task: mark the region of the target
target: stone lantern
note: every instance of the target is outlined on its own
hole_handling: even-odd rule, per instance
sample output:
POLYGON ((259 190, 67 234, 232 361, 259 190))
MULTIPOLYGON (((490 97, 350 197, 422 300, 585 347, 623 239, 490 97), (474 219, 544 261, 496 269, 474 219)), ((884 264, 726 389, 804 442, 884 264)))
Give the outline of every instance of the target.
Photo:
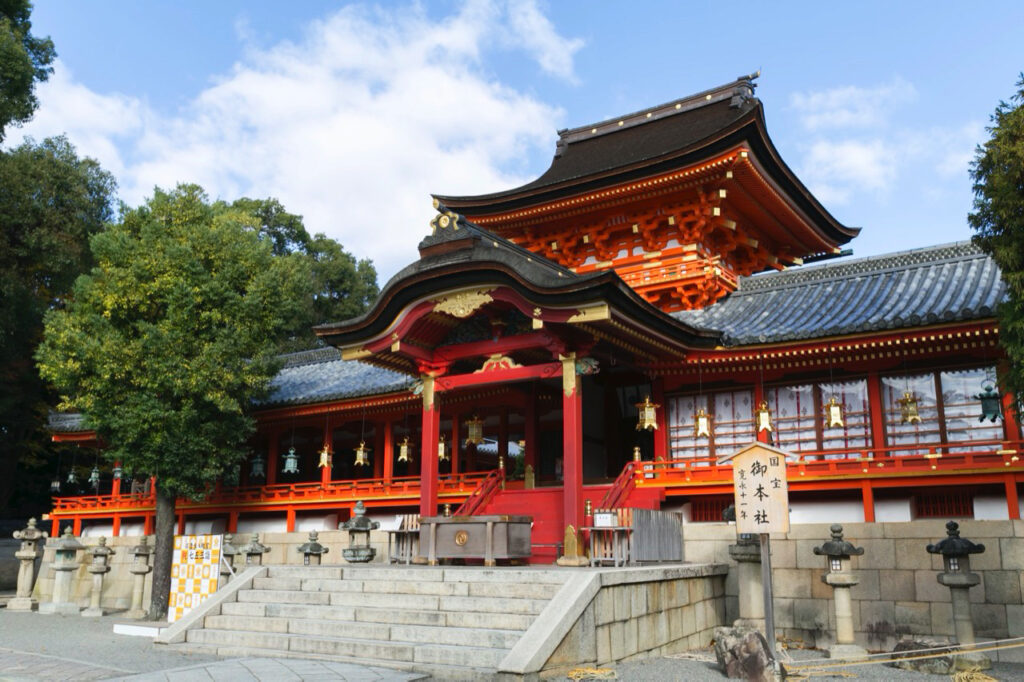
POLYGON ((340 525, 339 529, 349 531, 350 545, 342 550, 344 560, 354 563, 364 563, 372 561, 377 551, 369 545, 370 531, 380 527, 379 522, 372 521, 365 516, 366 509, 364 504, 361 500, 356 503, 354 511, 355 515, 347 521, 340 525))
POLYGON ((238 549, 238 553, 246 555, 245 563, 247 566, 252 565, 262 565, 262 555, 268 552, 272 549, 261 544, 258 537, 258 533, 253 533, 252 537, 249 542, 238 549))
MULTIPOLYGON (((969 554, 984 553, 985 546, 960 537, 959 526, 956 522, 951 521, 946 524, 947 537, 934 544, 929 544, 926 548, 929 553, 942 555, 945 571, 937 574, 937 582, 950 588, 955 636, 958 644, 969 647, 975 645, 975 636, 969 601, 969 589, 980 583, 980 576, 971 572, 969 554)), ((953 668, 959 670, 983 670, 991 667, 991 661, 982 654, 967 651, 956 655, 953 668)))
POLYGON ((863 555, 864 550, 843 539, 843 529, 841 525, 835 524, 830 527, 831 539, 813 549, 814 555, 825 556, 827 561, 827 572, 820 577, 823 582, 833 587, 835 613, 836 617, 836 641, 827 651, 828 657, 849 660, 857 660, 866 658, 867 654, 866 650, 855 644, 853 625, 852 602, 850 591, 853 586, 859 583, 859 578, 850 571, 850 557, 863 555))
POLYGON ((140 619, 146 617, 146 612, 142 607, 145 583, 145 576, 153 570, 149 563, 149 557, 153 554, 153 549, 148 543, 148 536, 143 535, 139 543, 130 550, 134 560, 129 570, 133 575, 133 585, 131 603, 131 607, 125 616, 135 619, 140 619))
POLYGON ((86 553, 93 557, 87 568, 88 572, 93 575, 90 599, 90 606, 80 613, 84 617, 100 617, 105 614, 100 604, 104 577, 111 569, 109 563, 110 557, 116 553, 113 549, 106 546, 107 538, 100 536, 97 545, 88 549, 86 553))
POLYGON ((224 535, 221 550, 221 555, 225 564, 232 570, 228 571, 230 577, 233 573, 235 558, 239 553, 238 548, 233 545, 234 535, 229 533, 224 535))
POLYGON ((85 547, 73 536, 71 526, 65 528, 64 534, 53 543, 55 558, 50 567, 55 571, 54 585, 51 602, 40 604, 39 609, 40 614, 78 615, 79 611, 77 604, 73 601, 72 588, 72 572, 78 570, 77 552, 85 547))
POLYGON ((35 561, 40 555, 39 541, 48 537, 46 532, 40 531, 36 526, 36 518, 30 518, 25 529, 13 533, 14 538, 21 541, 20 549, 16 551, 14 555, 20 562, 18 575, 16 596, 7 602, 7 609, 13 611, 31 611, 35 605, 35 601, 31 596, 34 583, 35 561))
POLYGON ((303 565, 320 565, 322 555, 328 553, 329 549, 318 542, 318 532, 315 530, 309 532, 309 541, 301 545, 297 548, 299 552, 303 553, 303 565))

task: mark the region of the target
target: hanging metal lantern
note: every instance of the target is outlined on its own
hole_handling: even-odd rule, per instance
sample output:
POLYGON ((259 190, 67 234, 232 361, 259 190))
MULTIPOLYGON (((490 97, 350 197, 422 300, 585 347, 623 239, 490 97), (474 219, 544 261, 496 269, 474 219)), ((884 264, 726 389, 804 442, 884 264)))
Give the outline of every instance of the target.
POLYGON ((123 473, 123 469, 120 463, 116 463, 112 470, 113 480, 121 480, 123 473))
POLYGON ((408 435, 407 435, 400 444, 399 447, 398 462, 410 462, 411 446, 408 435))
POLYGON ((50 489, 52 493, 59 493, 61 489, 61 482, 59 477, 55 477, 50 484, 50 489))
POLYGON ((467 437, 465 443, 467 445, 473 444, 478 445, 483 442, 483 420, 476 415, 474 417, 466 421, 467 433, 467 437))
POLYGON ((358 447, 354 449, 355 457, 354 465, 359 466, 365 466, 369 465, 368 452, 365 441, 361 441, 358 447))
POLYGON ((644 401, 635 405, 638 411, 638 420, 636 430, 647 430, 649 431, 658 429, 656 418, 656 408, 661 406, 652 402, 649 396, 645 396, 644 401))
POLYGON ((767 402, 763 401, 759 405, 756 414, 756 430, 758 433, 766 431, 770 433, 774 432, 774 428, 771 419, 771 414, 767 402))
POLYGON ((711 432, 711 422, 712 418, 702 406, 693 417, 694 419, 694 425, 695 437, 699 438, 701 437, 710 438, 711 432))
POLYGON ((88 478, 88 483, 93 487, 98 489, 100 482, 100 472, 97 466, 94 466, 92 469, 88 478))
POLYGON ((69 472, 66 481, 69 484, 77 484, 78 480, 74 467, 72 467, 69 472))
POLYGON ((283 459, 284 460, 283 464, 282 473, 291 474, 295 474, 299 473, 299 458, 294 447, 290 447, 283 459))
POLYGON ((449 458, 446 448, 445 437, 441 434, 438 444, 438 461, 447 461, 449 458))
POLYGON ((319 457, 318 468, 329 468, 332 466, 330 449, 328 444, 325 444, 323 448, 319 453, 319 457))
POLYGON ((993 423, 1002 418, 1002 396, 995 389, 995 383, 990 379, 986 379, 982 384, 982 392, 971 397, 981 402, 981 414, 978 421, 982 422, 988 419, 993 423))
POLYGON ((838 402, 836 397, 832 396, 829 401, 825 404, 825 428, 845 427, 844 420, 843 407, 842 403, 838 402))
POLYGON ((897 401, 900 407, 901 417, 901 423, 908 424, 920 424, 922 420, 919 414, 918 407, 918 400, 914 393, 910 391, 905 391, 903 398, 897 401))
POLYGON ((260 479, 265 478, 266 473, 265 466, 265 461, 262 454, 255 455, 250 464, 250 478, 255 479, 260 479))

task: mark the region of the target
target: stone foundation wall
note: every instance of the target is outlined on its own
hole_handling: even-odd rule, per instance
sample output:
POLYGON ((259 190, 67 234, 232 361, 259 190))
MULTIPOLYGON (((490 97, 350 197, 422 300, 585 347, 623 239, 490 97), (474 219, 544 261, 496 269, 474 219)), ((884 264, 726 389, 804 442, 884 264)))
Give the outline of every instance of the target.
MULTIPOLYGON (((854 628, 858 644, 872 651, 891 650, 896 641, 905 634, 944 636, 953 635, 950 591, 935 580, 942 567, 942 557, 926 553, 925 546, 946 537, 945 520, 922 520, 903 523, 843 523, 845 538, 865 550, 864 555, 851 558, 852 569, 861 582, 852 588, 854 628)), ((814 647, 827 647, 833 640, 835 621, 831 588, 819 579, 825 571, 825 557, 814 555, 812 549, 830 537, 829 524, 794 524, 789 534, 771 537, 776 632, 814 647)), ((984 554, 971 555, 971 570, 981 576, 981 583, 969 591, 975 628, 978 639, 1024 636, 1024 521, 960 521, 961 535, 986 547, 984 554)), ((726 621, 730 623, 738 617, 738 590, 736 564, 729 559, 728 546, 736 542, 735 527, 720 523, 684 524, 685 560, 692 562, 714 561, 731 564, 726 586, 726 621)), ((1000 660, 1024 661, 1024 649, 1010 649, 1000 653, 1000 660)))
MULTIPOLYGON (((110 559, 111 570, 105 577, 101 606, 108 609, 126 609, 130 607, 132 586, 134 577, 129 571, 133 558, 129 550, 139 543, 139 536, 124 536, 115 538, 108 538, 107 545, 117 551, 110 559)), ((263 556, 264 563, 270 565, 303 565, 303 555, 298 551, 298 547, 308 541, 308 532, 288 533, 260 533, 260 541, 272 550, 263 556)), ((51 601, 54 579, 54 572, 51 567, 54 556, 53 547, 46 546, 38 578, 32 595, 41 602, 51 601)), ((345 564, 341 550, 349 544, 348 531, 320 531, 318 541, 330 550, 323 558, 324 564, 345 564)), ((77 553, 80 565, 73 579, 73 593, 78 604, 84 608, 89 604, 92 577, 85 568, 91 558, 84 549, 77 553)), ((378 550, 374 562, 382 562, 387 545, 387 534, 382 531, 372 531, 370 537, 371 546, 378 550)), ((233 543, 237 548, 247 542, 251 536, 245 532, 234 535, 233 543)), ((143 603, 148 608, 152 572, 146 578, 146 590, 143 603)), ((79 538, 82 544, 90 547, 98 544, 98 537, 79 538)), ((244 557, 238 559, 237 571, 244 561, 244 557)))

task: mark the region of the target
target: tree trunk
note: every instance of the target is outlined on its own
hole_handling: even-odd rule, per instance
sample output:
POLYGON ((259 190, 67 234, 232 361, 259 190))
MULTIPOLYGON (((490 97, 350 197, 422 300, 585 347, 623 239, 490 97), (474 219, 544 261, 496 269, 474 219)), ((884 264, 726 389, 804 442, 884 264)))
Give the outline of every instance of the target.
POLYGON ((157 478, 156 487, 155 548, 150 607, 147 616, 147 620, 166 620, 167 616, 173 554, 173 544, 176 520, 176 496, 165 492, 157 478))

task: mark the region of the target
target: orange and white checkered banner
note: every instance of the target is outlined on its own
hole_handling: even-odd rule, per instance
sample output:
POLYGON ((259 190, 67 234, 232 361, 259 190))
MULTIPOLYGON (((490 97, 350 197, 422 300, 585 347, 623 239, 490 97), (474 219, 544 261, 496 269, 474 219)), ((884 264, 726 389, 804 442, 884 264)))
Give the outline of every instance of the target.
POLYGON ((221 557, 222 535, 185 535, 174 537, 174 550, 171 571, 171 585, 168 606, 168 621, 173 623, 197 606, 217 590, 221 557))

